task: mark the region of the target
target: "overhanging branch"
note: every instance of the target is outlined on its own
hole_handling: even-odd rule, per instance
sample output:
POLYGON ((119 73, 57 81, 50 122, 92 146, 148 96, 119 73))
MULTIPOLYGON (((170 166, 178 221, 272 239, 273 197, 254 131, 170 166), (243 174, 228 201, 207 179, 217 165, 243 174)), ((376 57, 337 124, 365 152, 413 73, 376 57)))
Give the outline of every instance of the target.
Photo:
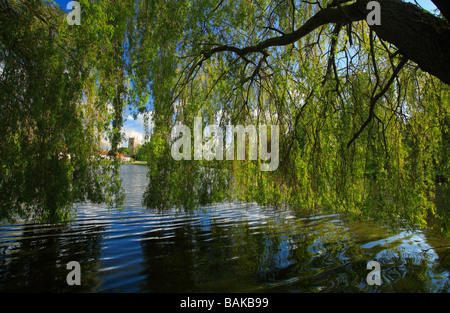
MULTIPOLYGON (((422 70, 438 78, 446 84, 450 84, 450 27, 447 21, 421 9, 415 5, 397 0, 378 0, 381 7, 381 25, 374 25, 370 28, 382 39, 396 46, 401 54, 419 65, 422 70)), ((229 45, 220 46, 204 51, 202 59, 197 63, 195 67, 199 66, 214 54, 222 52, 233 52, 245 60, 246 56, 251 53, 262 53, 271 47, 291 45, 318 28, 327 24, 340 24, 345 25, 352 22, 364 20, 369 12, 366 7, 369 0, 359 0, 352 4, 343 5, 346 1, 340 1, 338 7, 330 6, 319 11, 298 29, 290 33, 264 40, 254 45, 241 48, 229 45)), ((439 4, 445 12, 449 4, 439 4)), ((437 4, 442 3, 438 0, 434 0, 437 4)))
POLYGON ((299 28, 293 32, 264 40, 255 45, 242 48, 228 45, 219 46, 203 53, 205 59, 209 58, 216 53, 228 51, 229 52, 233 52, 240 56, 244 56, 250 53, 262 52, 271 47, 280 46, 285 46, 294 43, 321 26, 328 24, 347 24, 348 22, 362 20, 366 17, 366 10, 361 10, 361 6, 357 3, 355 3, 350 5, 339 8, 329 8, 323 9, 318 12, 299 28), (349 16, 352 19, 349 21, 349 16))

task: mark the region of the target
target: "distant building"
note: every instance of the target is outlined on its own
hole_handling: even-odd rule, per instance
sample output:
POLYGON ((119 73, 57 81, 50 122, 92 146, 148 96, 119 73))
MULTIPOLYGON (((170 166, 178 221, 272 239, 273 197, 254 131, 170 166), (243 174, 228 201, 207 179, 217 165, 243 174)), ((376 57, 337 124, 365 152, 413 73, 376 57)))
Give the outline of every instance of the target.
POLYGON ((129 137, 128 142, 129 155, 132 156, 134 156, 137 152, 137 138, 133 137, 129 137))

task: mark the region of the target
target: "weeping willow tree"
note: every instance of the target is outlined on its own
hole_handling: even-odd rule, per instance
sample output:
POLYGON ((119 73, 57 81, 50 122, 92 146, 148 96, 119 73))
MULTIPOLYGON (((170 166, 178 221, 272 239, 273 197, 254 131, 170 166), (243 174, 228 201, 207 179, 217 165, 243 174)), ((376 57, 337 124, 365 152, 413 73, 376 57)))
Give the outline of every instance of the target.
POLYGON ((153 110, 155 124, 148 154, 150 180, 143 202, 149 207, 183 207, 189 210, 207 203, 222 201, 250 201, 266 205, 298 207, 307 210, 330 210, 387 222, 394 225, 425 226, 430 217, 441 219, 444 231, 448 223, 448 192, 440 195, 443 205, 436 206, 436 191, 448 189, 449 167, 448 155, 449 143, 449 40, 448 7, 444 2, 434 1, 443 14, 436 16, 415 5, 395 0, 380 0, 381 24, 370 26, 366 20, 369 13, 368 1, 282 1, 268 0, 248 1, 201 0, 197 1, 136 1, 135 29, 129 33, 131 74, 134 88, 134 106, 139 112, 153 110), (177 124, 187 125, 193 131, 195 117, 202 117, 202 127, 216 125, 221 129, 214 134, 225 138, 227 125, 279 125, 280 133, 279 145, 280 165, 275 171, 260 171, 261 158, 240 160, 173 159, 170 149, 176 139, 170 131, 177 124), (151 96, 152 103, 148 106, 146 96, 151 96))
POLYGON ((1 1, 0 6, 0 211, 0 219, 30 218, 43 222, 60 222, 71 218, 74 203, 88 201, 119 206, 123 199, 117 165, 101 166, 99 158, 102 140, 106 135, 113 144, 117 145, 124 99, 123 50, 124 27, 127 11, 125 6, 107 1, 100 3, 81 1, 83 26, 70 26, 66 20, 66 13, 50 2, 28 1, 1 1))
MULTIPOLYGON (((425 226, 430 217, 440 219, 444 232, 449 222, 448 201, 449 158, 450 10, 448 1, 433 0, 441 14, 435 15, 413 4, 397 0, 379 0, 381 24, 368 25, 368 0, 248 0, 236 1, 214 0, 171 0, 81 1, 81 26, 71 26, 66 23, 64 12, 46 1, 10 1, 0 2, 1 133, 0 150, 1 173, 0 192, 1 218, 35 215, 46 221, 67 217, 74 202, 87 200, 115 205, 123 200, 116 166, 102 167, 97 159, 102 134, 107 133, 113 149, 118 149, 124 112, 127 107, 137 114, 152 113, 154 125, 147 150, 149 183, 143 201, 146 206, 161 209, 175 207, 190 210, 209 203, 238 200, 276 206, 288 206, 308 210, 331 210, 356 216, 412 226, 425 226), (201 130, 216 124, 214 133, 202 133, 203 143, 215 136, 225 138, 228 125, 254 126, 279 125, 279 166, 273 171, 261 171, 262 158, 250 159, 247 150, 244 160, 232 159, 173 159, 171 151, 179 135, 171 133, 175 125, 184 124, 194 132, 194 121, 201 116, 201 130)), ((195 145, 188 145, 186 153, 195 156, 195 145)))

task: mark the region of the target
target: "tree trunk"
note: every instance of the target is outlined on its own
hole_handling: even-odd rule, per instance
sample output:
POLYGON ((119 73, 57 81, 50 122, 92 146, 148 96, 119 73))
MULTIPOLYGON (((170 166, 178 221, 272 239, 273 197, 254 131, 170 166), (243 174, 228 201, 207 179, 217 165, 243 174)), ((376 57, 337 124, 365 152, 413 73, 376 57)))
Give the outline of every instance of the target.
POLYGON ((371 27, 380 38, 396 46, 402 54, 419 65, 422 70, 435 76, 445 83, 450 85, 450 28, 449 24, 445 19, 439 18, 426 11, 422 10, 415 5, 394 0, 379 1, 381 6, 381 25, 375 25, 371 27))

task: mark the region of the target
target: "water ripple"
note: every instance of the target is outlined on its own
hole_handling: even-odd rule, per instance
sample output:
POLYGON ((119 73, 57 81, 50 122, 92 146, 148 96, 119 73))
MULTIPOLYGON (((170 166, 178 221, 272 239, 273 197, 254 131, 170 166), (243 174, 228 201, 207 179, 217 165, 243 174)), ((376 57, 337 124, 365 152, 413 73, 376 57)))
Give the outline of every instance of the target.
POLYGON ((206 207, 196 212, 188 213, 172 210, 160 212, 141 207, 140 200, 143 190, 136 190, 133 184, 145 187, 145 175, 130 166, 124 168, 133 178, 132 183, 124 178, 128 201, 123 210, 109 209, 99 205, 79 204, 74 222, 67 226, 37 225, 22 223, 11 225, 0 225, 0 291, 38 291, 74 291, 67 286, 65 264, 73 260, 79 261, 83 269, 83 283, 78 291, 118 292, 122 291, 173 292, 281 291, 296 292, 428 292, 449 292, 449 270, 439 262, 445 257, 445 251, 434 247, 448 245, 426 233, 391 232, 379 226, 347 221, 344 217, 337 214, 322 214, 306 215, 300 212, 262 207, 256 204, 228 203, 206 207), (369 286, 366 282, 367 270, 366 265, 369 260, 379 260, 382 271, 382 286, 369 286))

